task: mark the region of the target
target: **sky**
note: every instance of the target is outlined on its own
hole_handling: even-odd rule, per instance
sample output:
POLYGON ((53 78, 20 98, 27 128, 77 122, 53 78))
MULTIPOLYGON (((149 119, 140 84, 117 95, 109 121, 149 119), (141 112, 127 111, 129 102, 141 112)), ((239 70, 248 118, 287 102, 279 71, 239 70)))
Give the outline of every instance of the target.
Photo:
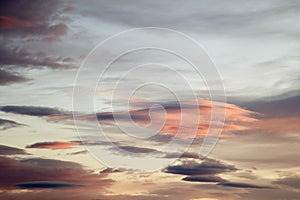
POLYGON ((215 0, 209 1, 199 0, 177 1, 115 0, 109 1, 95 0, 81 1, 1 0, 0 8, 0 199, 32 199, 118 200, 130 199, 135 200, 267 200, 298 200, 300 195, 300 162, 299 158, 300 108, 300 42, 300 2, 296 0, 273 0, 257 1, 231 0, 227 1, 215 0))

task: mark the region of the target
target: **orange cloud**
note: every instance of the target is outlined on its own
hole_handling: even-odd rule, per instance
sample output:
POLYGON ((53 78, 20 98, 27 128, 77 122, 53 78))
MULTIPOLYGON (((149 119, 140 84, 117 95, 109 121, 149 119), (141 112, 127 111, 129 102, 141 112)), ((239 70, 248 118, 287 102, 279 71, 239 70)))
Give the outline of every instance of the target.
POLYGON ((186 116, 191 119, 184 125, 184 132, 188 138, 191 130, 190 127, 194 126, 198 126, 196 137, 202 137, 206 135, 210 127, 212 131, 221 127, 223 119, 224 121, 223 128, 223 137, 228 137, 228 133, 232 131, 236 131, 245 130, 249 128, 248 124, 258 121, 251 116, 255 113, 232 104, 226 104, 204 100, 199 100, 198 105, 193 106, 189 106, 185 108, 181 109, 179 108, 167 113, 166 122, 162 130, 165 134, 176 134, 182 126, 180 123, 182 122, 181 117, 182 113, 191 113, 190 116, 186 116), (199 117, 194 115, 198 112, 193 114, 193 109, 199 109, 200 117, 199 124, 193 124, 193 118, 199 117), (215 119, 211 119, 212 113, 213 112, 218 115, 215 119), (224 115, 225 119, 222 118, 224 115))
MULTIPOLYGON (((151 128, 157 130, 162 134, 168 134, 175 135, 180 132, 180 137, 203 137, 207 134, 208 130, 216 133, 221 128, 222 133, 221 137, 231 137, 233 131, 240 131, 249 129, 253 127, 253 123, 258 121, 255 117, 258 113, 242 108, 233 104, 229 104, 200 99, 196 105, 189 102, 183 102, 179 104, 163 104, 162 107, 155 106, 150 108, 133 109, 128 111, 108 112, 97 113, 94 115, 88 115, 76 116, 75 119, 78 120, 89 121, 97 119, 100 123, 121 123, 130 123, 135 122, 138 126, 151 128), (212 114, 214 114, 214 118, 212 120, 212 114)), ((59 120, 70 119, 74 116, 66 115, 62 116, 58 115, 53 116, 49 116, 49 119, 54 120, 59 120)))
MULTIPOLYGON (((196 137, 203 137, 207 134, 208 130, 217 131, 222 125, 223 120, 224 122, 222 131, 222 137, 229 137, 231 131, 238 131, 250 129, 250 124, 257 121, 254 117, 255 112, 244 109, 233 104, 228 104, 206 100, 199 100, 197 105, 187 102, 183 102, 180 104, 176 104, 162 105, 162 107, 157 107, 138 109, 131 110, 127 113, 123 111, 113 113, 109 112, 97 113, 96 116, 100 123, 116 123, 116 119, 122 123, 130 123, 132 121, 143 127, 148 126, 153 129, 158 130, 163 134, 169 134, 176 135, 180 130, 180 137, 193 137, 195 132, 196 137), (212 121, 212 111, 215 117, 212 121)), ((91 115, 86 115, 75 118, 78 120, 91 120, 95 119, 95 116, 91 115)))

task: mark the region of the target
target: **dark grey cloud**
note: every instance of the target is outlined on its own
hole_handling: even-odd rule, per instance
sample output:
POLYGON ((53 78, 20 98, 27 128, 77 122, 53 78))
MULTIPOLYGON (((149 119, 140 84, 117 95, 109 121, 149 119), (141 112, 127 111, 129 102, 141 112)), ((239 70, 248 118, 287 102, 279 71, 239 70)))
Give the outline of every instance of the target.
POLYGON ((17 122, 11 120, 5 119, 1 119, 0 117, 0 130, 5 130, 11 128, 22 126, 25 124, 21 124, 17 122))
MULTIPOLYGON (((47 54, 42 51, 34 52, 34 51, 26 49, 19 47, 9 47, 6 45, 4 45, 0 47, 0 65, 3 69, 3 67, 8 68, 14 67, 15 68, 22 68, 26 67, 41 68, 46 67, 44 68, 59 69, 70 69, 78 67, 74 64, 74 60, 72 58, 66 57, 46 55, 47 54)), ((18 78, 21 79, 21 77, 18 78)))
POLYGON ((115 143, 115 146, 108 149, 114 152, 120 153, 120 150, 122 150, 121 153, 125 155, 131 155, 133 153, 137 155, 135 156, 142 156, 144 154, 149 154, 156 155, 160 157, 161 157, 165 154, 160 151, 157 151, 157 150, 153 148, 141 147, 136 146, 132 145, 126 145, 115 143))
POLYGON ((119 149, 120 147, 120 149, 134 153, 149 153, 157 151, 154 149, 141 147, 131 146, 118 146, 119 149))
POLYGON ((107 168, 105 169, 100 172, 101 174, 110 173, 114 173, 121 172, 121 170, 119 169, 107 168))
MULTIPOLYGON (((109 112, 106 112, 102 113, 97 113, 96 115, 98 120, 101 121, 112 121, 116 119, 121 120, 128 120, 128 115, 127 117, 125 113, 115 113, 109 112)), ((131 113, 131 118, 136 121, 141 121, 148 120, 149 117, 148 117, 144 115, 138 115, 135 113, 131 113)))
POLYGON ((263 114, 264 115, 260 117, 273 117, 280 118, 289 117, 300 116, 300 108, 299 104, 300 100, 300 94, 299 96, 300 91, 297 91, 297 93, 290 96, 292 94, 286 93, 276 96, 271 97, 268 99, 258 100, 246 103, 244 101, 243 106, 247 107, 247 108, 252 110, 263 114))
MULTIPOLYGON (((151 112, 161 112, 161 107, 152 107, 151 106, 151 104, 146 104, 146 102, 143 106, 148 108, 146 108, 134 109, 127 112, 104 112, 96 113, 96 116, 99 121, 104 122, 110 122, 116 120, 121 120, 125 121, 132 120, 138 122, 150 122, 150 118, 149 114, 150 110, 150 106, 151 108, 151 112)), ((179 103, 175 104, 171 103, 169 104, 165 103, 161 104, 162 103, 157 103, 158 104, 159 104, 167 111, 177 111, 184 107, 185 108, 196 108, 196 106, 183 104, 181 106, 179 103)), ((93 116, 89 116, 93 119, 95 117, 93 116)), ((157 104, 156 103, 155 101, 153 104, 157 104)))
MULTIPOLYGON (((14 83, 19 83, 24 82, 29 80, 21 75, 17 74, 16 74, 6 70, 4 70, 0 68, 0 85, 6 85, 14 83)), ((1 55, 0 58, 1 60, 1 55)))
POLYGON ((167 154, 163 157, 168 158, 180 158, 178 157, 183 158, 188 158, 199 159, 199 154, 198 154, 194 152, 185 152, 181 155, 177 153, 165 153, 167 154))
POLYGON ((29 79, 16 73, 25 67, 38 68, 66 69, 75 68, 77 67, 74 59, 70 57, 51 55, 50 51, 40 50, 45 48, 30 47, 31 42, 45 42, 49 44, 61 40, 61 38, 67 35, 69 30, 67 23, 70 23, 70 18, 64 15, 65 11, 71 6, 69 2, 64 2, 56 0, 48 2, 37 0, 12 1, 4 0, 0 2, 0 10, 1 14, 0 19, 0 40, 1 44, 0 51, 0 85, 6 85, 14 83, 27 81, 29 79))
POLYGON ((0 111, 10 113, 20 114, 24 115, 37 116, 42 116, 59 115, 71 115, 72 113, 68 111, 63 110, 56 108, 43 107, 33 106, 11 106, 7 105, 9 106, 4 106, 0 107, 0 111))
POLYGON ((225 182, 226 180, 218 176, 211 175, 209 176, 205 176, 197 175, 195 176, 189 176, 182 178, 182 180, 192 182, 225 182))
POLYGON ((23 155, 27 155, 29 154, 25 152, 25 150, 13 147, 2 145, 0 145, 0 155, 18 155, 16 154, 23 155))
POLYGON ((183 175, 211 175, 223 173, 228 172, 236 171, 238 169, 234 167, 236 166, 224 164, 220 161, 212 159, 205 159, 204 161, 200 163, 193 160, 191 161, 183 161, 182 164, 168 166, 165 170, 166 173, 178 174, 183 175))
POLYGON ((217 184, 222 186, 229 187, 244 188, 260 189, 275 189, 274 187, 266 186, 251 184, 246 183, 230 182, 221 182, 223 183, 219 183, 217 184))
MULTIPOLYGON (((99 188, 110 185, 114 181, 104 178, 110 173, 97 174, 93 174, 91 171, 84 169, 84 167, 77 163, 65 161, 50 159, 35 158, 27 159, 21 159, 21 160, 4 157, 0 157, 0 189, 11 189, 15 188, 16 184, 39 181, 46 182, 66 182, 74 184, 83 185, 87 185, 87 184, 91 187, 99 188)), ((22 185, 25 187, 30 187, 30 183, 29 185, 22 185)), ((31 184, 32 188, 33 187, 38 185, 31 184)))
POLYGON ((79 187, 84 187, 84 185, 71 183, 65 182, 46 181, 45 181, 38 181, 34 182, 27 182, 15 184, 14 186, 23 189, 37 189, 35 188, 41 189, 58 188, 62 188, 79 187))
POLYGON ((288 186, 296 189, 300 189, 300 176, 298 175, 294 175, 296 176, 291 176, 279 179, 273 182, 275 184, 283 185, 284 186, 288 186))
POLYGON ((67 18, 61 16, 66 9, 69 5, 68 4, 57 0, 51 1, 46 1, 34 0, 14 1, 4 0, 0 2, 0 10, 1 14, 0 21, 0 32, 2 37, 6 39, 19 37, 22 38, 26 37, 39 36, 38 39, 57 40, 63 35, 67 33, 68 28, 64 22, 67 21, 67 18))

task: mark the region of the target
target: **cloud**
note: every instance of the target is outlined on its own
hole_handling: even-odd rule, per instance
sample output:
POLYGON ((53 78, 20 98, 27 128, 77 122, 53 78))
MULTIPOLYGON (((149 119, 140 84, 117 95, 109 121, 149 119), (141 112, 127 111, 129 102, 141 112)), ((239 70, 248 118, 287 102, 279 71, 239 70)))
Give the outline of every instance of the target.
POLYGON ((13 185, 15 186, 22 189, 33 189, 40 188, 38 189, 47 188, 67 188, 78 187, 82 187, 85 185, 76 184, 65 182, 46 181, 36 181, 34 182, 28 182, 20 183, 13 185))
POLYGON ((80 145, 82 143, 78 142, 74 141, 75 142, 61 142, 55 141, 57 142, 40 142, 36 143, 26 146, 26 148, 33 148, 46 149, 57 150, 62 149, 66 149, 76 146, 80 145))
POLYGON ((11 120, 5 119, 1 119, 0 117, 0 130, 5 130, 11 128, 20 127, 18 126, 22 126, 24 125, 17 122, 11 120))
POLYGON ((90 171, 86 170, 79 164, 72 162, 63 161, 51 159, 34 158, 28 159, 17 160, 12 158, 0 157, 0 189, 13 189, 15 185, 20 183, 40 181, 45 182, 65 182, 75 184, 84 185, 89 188, 100 189, 109 185, 114 181, 104 178, 110 173, 94 173, 90 171))
POLYGON ((178 174, 183 175, 211 175, 223 173, 228 172, 232 172, 238 170, 232 165, 228 165, 221 162, 217 160, 211 159, 205 159, 203 162, 199 163, 195 161, 183 161, 181 164, 168 166, 165 170, 166 173, 178 174))
POLYGON ((79 10, 82 14, 86 13, 97 20, 102 20, 108 23, 132 27, 140 27, 151 26, 166 27, 178 30, 184 30, 193 31, 202 34, 208 34, 213 35, 218 34, 222 34, 226 36, 245 36, 252 37, 254 36, 283 34, 290 37, 295 37, 298 26, 292 28, 288 27, 297 22, 294 20, 299 18, 299 14, 297 11, 299 8, 299 3, 295 1, 284 1, 268 2, 255 1, 255 3, 234 1, 225 2, 218 0, 207 2, 191 0, 184 4, 172 1, 141 1, 130 0, 126 1, 119 1, 115 4, 104 4, 103 1, 93 1, 93 6, 89 6, 79 2, 79 10), (172 14, 167 14, 169 10, 174 11, 172 14), (181 10, 180 13, 175 11, 181 10), (278 19, 281 19, 280 23, 278 19))
MULTIPOLYGON (((55 150, 66 149, 73 148, 73 147, 81 145, 88 146, 102 145, 106 146, 111 144, 110 142, 98 141, 94 141, 90 140, 88 141, 53 141, 39 142, 29 145, 26 146, 26 148, 48 149, 55 150)), ((128 146, 124 146, 120 145, 117 147, 130 151, 134 151, 142 153, 142 152, 155 151, 154 149, 149 149, 140 147, 128 146)), ((81 151, 79 152, 72 153, 69 155, 74 155, 88 152, 86 151, 81 151)), ((116 142, 115 145, 118 145, 116 142)))
POLYGON ((264 186, 252 184, 245 183, 231 182, 221 182, 223 183, 219 183, 217 184, 222 186, 229 187, 244 188, 260 189, 274 189, 274 187, 264 186))
POLYGON ((192 182, 225 182, 226 180, 218 176, 202 176, 196 175, 198 176, 189 176, 182 178, 182 180, 192 182))
POLYGON ((263 114, 259 116, 259 120, 253 123, 251 126, 256 132, 260 132, 280 135, 285 134, 292 134, 296 133, 300 131, 300 124, 298 123, 300 119, 300 109, 298 105, 300 100, 299 90, 298 93, 292 96, 284 95, 273 97, 273 99, 259 100, 252 102, 245 103, 244 106, 253 111, 263 114))
POLYGON ((166 153, 164 157, 167 158, 180 158, 178 157, 183 158, 190 158, 197 159, 199 158, 199 154, 192 152, 185 152, 181 155, 177 153, 166 153))
POLYGON ((99 172, 89 170, 77 163, 73 162, 63 161, 51 159, 34 158, 28 159, 15 159, 4 157, 0 157, 0 197, 6 199, 45 199, 49 200, 54 199, 67 199, 69 198, 77 200, 93 199, 102 198, 103 193, 107 192, 107 188, 115 182, 107 177, 112 173, 116 171, 109 169, 99 172))
POLYGON ((56 0, 49 2, 34 0, 14 1, 4 0, 0 2, 0 39, 2 42, 0 49, 0 85, 8 85, 8 84, 24 82, 30 79, 17 74, 16 72, 21 72, 21 68, 40 68, 63 69, 71 69, 77 67, 73 58, 53 55, 48 51, 43 51, 44 47, 36 47, 33 43, 37 41, 40 43, 43 41, 47 43, 50 42, 60 41, 62 37, 68 35, 69 28, 67 24, 70 20, 70 17, 64 16, 66 8, 69 7, 70 2, 63 2, 56 0))
POLYGON ((28 153, 27 153, 22 149, 17 148, 3 145, 0 145, 0 155, 18 155, 16 154, 23 155, 28 155, 28 153))
MULTIPOLYGON (((7 47, 7 45, 4 45, 0 47, 0 66, 6 66, 6 68, 12 67, 17 68, 31 67, 34 68, 42 68, 44 67, 54 69, 70 69, 78 67, 74 64, 74 63, 72 59, 68 57, 54 56, 50 56, 41 51, 35 52, 30 51, 30 50, 19 47, 11 48, 13 47, 7 47)), ((23 77, 19 77, 20 80, 23 77)))
POLYGON ((247 103, 244 103, 245 107, 249 108, 248 109, 256 111, 263 114, 261 117, 268 118, 276 118, 295 117, 299 117, 300 115, 300 109, 299 105, 300 99, 299 90, 296 95, 290 96, 287 94, 282 95, 273 97, 273 99, 269 99, 259 100, 247 103))
POLYGON ((83 151, 78 151, 71 153, 67 154, 70 155, 77 155, 82 154, 86 154, 89 152, 86 150, 81 150, 83 151))
POLYGON ((296 176, 290 176, 276 180, 277 181, 272 182, 273 184, 277 184, 285 186, 288 186, 292 188, 299 189, 300 189, 300 176, 298 175, 294 175, 296 176))
POLYGON ((60 115, 70 115, 71 113, 67 111, 55 108, 44 107, 30 106, 2 106, 1 108, 0 106, 0 111, 6 112, 8 113, 12 113, 25 115, 36 116, 41 116, 60 115))
POLYGON ((14 83, 19 83, 23 82, 28 81, 28 79, 20 75, 15 74, 8 71, 4 70, 0 68, 0 85, 6 85, 14 83))
MULTIPOLYGON (((96 116, 100 123, 110 123, 114 124, 116 119, 122 123, 130 123, 133 121, 143 126, 151 124, 149 128, 153 128, 154 130, 159 129, 162 134, 171 135, 176 135, 180 129, 182 137, 193 137, 194 127, 196 128, 196 137, 204 137, 207 133, 209 126, 212 130, 220 128, 220 118, 226 110, 226 121, 223 127, 223 133, 220 137, 228 137, 227 132, 245 130, 249 129, 248 125, 256 121, 255 116, 256 113, 242 108, 232 104, 225 104, 218 102, 214 102, 202 99, 198 101, 198 105, 194 105, 189 102, 173 103, 165 104, 167 103, 160 104, 163 108, 157 106, 153 106, 149 108, 134 109, 127 111, 96 113, 96 116), (215 114, 218 115, 216 120, 211 120, 211 117, 213 110, 214 109, 215 114), (157 127, 162 124, 159 122, 165 122, 162 127, 157 127), (195 109, 199 109, 199 112, 195 112, 195 109), (200 123, 196 120, 200 118, 200 123), (182 115, 186 116, 183 119, 182 115)), ((95 116, 93 115, 84 115, 76 117, 77 120, 94 120, 95 116)))
POLYGON ((125 151, 128 151, 134 153, 149 153, 157 151, 154 149, 141 147, 131 146, 121 146, 123 145, 117 147, 125 151))
POLYGON ((22 37, 20 38, 36 35, 43 39, 58 40, 61 36, 66 34, 68 30, 67 26, 63 23, 68 19, 65 17, 61 17, 61 15, 64 11, 64 8, 68 6, 67 3, 63 3, 59 1, 55 0, 50 2, 46 2, 37 0, 29 1, 31 0, 20 1, 22 2, 15 1, 3 0, 0 4, 0 10, 1 14, 0 19, 0 30, 1 34, 5 37, 22 37))

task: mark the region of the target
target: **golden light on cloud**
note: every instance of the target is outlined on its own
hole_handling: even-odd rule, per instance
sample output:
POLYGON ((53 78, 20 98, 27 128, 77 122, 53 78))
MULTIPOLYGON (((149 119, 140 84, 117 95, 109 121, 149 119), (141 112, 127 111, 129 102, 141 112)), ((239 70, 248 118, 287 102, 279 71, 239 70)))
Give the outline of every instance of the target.
POLYGON ((32 148, 47 149, 56 150, 63 149, 67 149, 75 146, 80 145, 80 142, 38 142, 40 143, 31 144, 33 145, 29 145, 25 148, 32 148))

